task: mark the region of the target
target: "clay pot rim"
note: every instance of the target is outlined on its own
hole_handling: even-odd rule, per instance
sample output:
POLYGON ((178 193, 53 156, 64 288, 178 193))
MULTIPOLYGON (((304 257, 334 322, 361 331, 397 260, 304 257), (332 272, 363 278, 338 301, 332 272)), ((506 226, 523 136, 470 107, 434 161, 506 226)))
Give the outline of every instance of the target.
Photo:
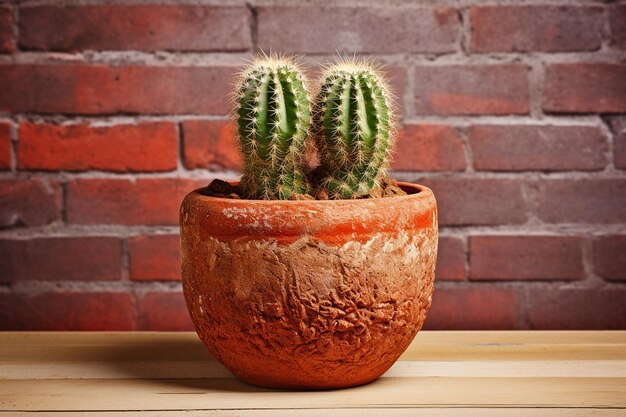
MULTIPOLYGON (((195 199, 202 201, 218 203, 223 203, 235 205, 251 205, 251 204, 274 207, 285 205, 285 206, 294 205, 322 205, 353 204, 360 205, 358 204, 368 205, 374 202, 389 202, 390 199, 396 202, 409 199, 426 200, 434 197, 432 190, 424 185, 398 181, 396 184, 408 194, 388 197, 378 198, 345 199, 333 200, 319 200, 315 199, 309 200, 272 200, 250 199, 240 199, 210 196, 200 193, 205 187, 198 188, 190 192, 189 195, 193 195, 195 199)), ((237 185, 239 181, 228 181, 232 185, 237 185)))

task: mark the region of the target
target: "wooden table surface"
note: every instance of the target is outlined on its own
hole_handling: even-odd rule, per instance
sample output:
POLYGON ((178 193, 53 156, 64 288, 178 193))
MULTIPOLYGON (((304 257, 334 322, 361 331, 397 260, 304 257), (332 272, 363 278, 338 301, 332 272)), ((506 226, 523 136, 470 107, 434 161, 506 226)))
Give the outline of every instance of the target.
POLYGON ((263 389, 239 382, 224 368, 210 357, 194 333, 0 333, 0 416, 29 414, 62 416, 85 415, 198 416, 202 415, 271 417, 276 416, 482 416, 626 416, 626 332, 424 332, 419 334, 400 360, 382 378, 366 386, 334 391, 303 392, 263 389))

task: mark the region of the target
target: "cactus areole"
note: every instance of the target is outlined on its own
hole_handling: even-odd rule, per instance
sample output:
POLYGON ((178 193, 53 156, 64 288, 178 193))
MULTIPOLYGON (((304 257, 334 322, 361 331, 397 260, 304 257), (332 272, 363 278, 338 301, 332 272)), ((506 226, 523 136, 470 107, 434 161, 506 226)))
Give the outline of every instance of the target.
POLYGON ((289 58, 263 57, 256 60, 239 75, 234 96, 234 118, 244 165, 241 182, 194 190, 185 197, 180 210, 182 283, 186 302, 197 332, 213 356, 244 382, 268 387, 292 389, 324 389, 348 387, 372 382, 390 368, 421 329, 432 300, 438 236, 437 205, 431 189, 410 183, 396 183, 402 194, 391 197, 383 191, 392 183, 386 174, 395 131, 392 97, 381 73, 367 63, 343 61, 326 68, 312 94, 304 72, 289 58), (317 147, 320 165, 312 172, 306 157, 317 147))

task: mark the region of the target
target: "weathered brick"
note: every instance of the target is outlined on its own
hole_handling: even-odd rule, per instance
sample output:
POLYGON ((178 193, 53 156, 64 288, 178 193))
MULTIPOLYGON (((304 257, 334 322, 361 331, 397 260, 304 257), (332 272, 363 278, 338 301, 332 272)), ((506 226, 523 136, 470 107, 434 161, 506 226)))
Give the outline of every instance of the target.
POLYGON ((607 150, 607 140, 599 127, 591 126, 553 126, 531 125, 474 125, 469 130, 469 140, 472 151, 475 170, 494 171, 514 171, 537 170, 549 171, 568 170, 601 170, 606 166, 607 162, 605 154, 607 150))
POLYGON ((69 182, 67 192, 67 219, 69 223, 78 224, 168 225, 177 225, 180 204, 185 195, 193 190, 202 186, 207 185, 208 181, 187 179, 169 178, 146 178, 133 181, 122 179, 77 179, 69 182))
POLYGON ((163 331, 186 331, 195 330, 186 306, 183 294, 180 292, 155 292, 145 294, 141 299, 138 306, 139 314, 138 327, 140 330, 163 331))
POLYGON ((433 191, 438 201, 439 219, 441 225, 483 225, 516 224, 523 223, 527 220, 525 203, 523 198, 520 181, 515 180, 501 179, 475 179, 448 177, 434 177, 420 179, 416 181, 430 187, 433 191))
POLYGON ((61 213, 61 188, 57 182, 38 178, 30 179, 0 179, 0 227, 26 226, 30 227, 46 225, 60 219, 61 213))
POLYGON ((187 169, 204 168, 214 168, 240 170, 242 165, 236 138, 236 134, 234 126, 227 121, 217 120, 206 121, 198 120, 183 121, 184 164, 187 169))
POLYGON ((582 238, 569 236, 470 236, 470 279, 475 280, 573 280, 585 278, 585 274, 582 259, 582 238))
POLYGON ((11 130, 11 125, 6 122, 0 122, 0 170, 6 170, 11 169, 12 161, 12 147, 10 134, 11 130))
POLYGON ((149 236, 137 236, 129 239, 130 270, 130 278, 134 280, 181 280, 180 261, 180 239, 178 235, 151 235, 149 236))
POLYGON ((439 280, 465 280, 467 275, 466 270, 466 254, 465 243, 461 238, 449 236, 440 236, 439 241, 437 259, 436 278, 439 280))
POLYGON ((10 7, 4 6, 0 6, 0 53, 12 53, 15 49, 15 42, 13 36, 13 11, 10 7))
POLYGON ((607 118, 611 130, 613 134, 613 146, 614 164, 617 169, 626 169, 626 115, 619 115, 607 118))
POLYGON ((492 114, 496 115, 511 114, 525 114, 529 113, 528 70, 526 66, 518 64, 504 64, 502 65, 438 65, 420 66, 415 68, 415 110, 417 115, 469 115, 492 114))
POLYGON ((599 6, 558 6, 538 5, 524 6, 512 5, 510 6, 484 6, 472 7, 470 14, 471 28, 471 50, 478 52, 525 52, 529 51, 552 52, 585 51, 600 49, 602 40, 602 32, 604 23, 603 14, 603 8, 599 6))
POLYGON ((615 116, 610 116, 606 118, 610 128, 613 133, 626 133, 626 115, 613 115, 615 116))
POLYGON ((153 5, 99 5, 77 6, 46 6, 24 7, 20 8, 20 46, 29 49, 52 50, 134 50, 239 51, 251 49, 252 45, 250 25, 251 21, 249 10, 243 6, 153 5))
POLYGON ((130 330, 134 329, 134 313, 132 299, 129 293, 105 292, 46 292, 35 295, 6 293, 0 294, 0 330, 70 330, 79 331, 130 330))
POLYGON ((465 155, 463 143, 457 131, 452 127, 444 125, 420 124, 405 124, 403 128, 398 135, 396 151, 393 158, 392 169, 403 171, 461 171, 465 169, 465 155))
POLYGON ((226 114, 229 108, 228 99, 234 72, 238 69, 231 66, 186 67, 180 66, 121 66, 62 64, 26 65, 0 65, 0 111, 19 112, 89 114, 144 113, 161 114, 226 114))
POLYGON ((516 325, 516 305, 517 301, 515 292, 511 289, 483 285, 467 288, 437 288, 434 293, 432 306, 427 316, 424 329, 431 330, 497 330, 514 329, 516 325))
POLYGON ((542 108, 548 112, 561 113, 613 113, 626 112, 626 64, 594 64, 572 63, 570 64, 551 64, 546 67, 542 101, 542 108))
POLYGON ((536 194, 537 216, 544 221, 552 223, 622 223, 626 221, 626 179, 580 179, 574 180, 562 179, 557 180, 545 180, 534 183, 536 194))
POLYGON ((542 289, 532 289, 529 294, 528 312, 531 329, 550 330, 557 330, 626 329, 626 289, 617 286, 617 288, 595 289, 564 289, 560 288, 542 289))
POLYGON ((257 8, 258 24, 258 40, 260 47, 266 50, 279 46, 283 50, 291 52, 310 53, 327 53, 334 54, 338 51, 350 53, 440 53, 455 51, 460 29, 460 20, 456 10, 449 8, 430 9, 426 8, 381 6, 383 7, 340 7, 316 5, 314 7, 282 6, 261 6, 257 8))
POLYGON ((626 235, 616 235, 612 236, 604 236, 596 239, 593 243, 593 260, 595 273, 608 280, 622 281, 626 281, 626 235))
POLYGON ((49 280, 82 280, 86 281, 111 280, 121 279, 122 267, 122 246, 120 238, 108 237, 45 237, 40 238, 12 240, 6 239, 0 240, 0 251, 3 255, 0 259, 0 281, 49 280))
POLYGON ((626 169, 626 132, 618 133, 614 138, 614 163, 615 167, 622 170, 626 169))
POLYGON ((57 170, 80 171, 88 170, 125 171, 165 171, 177 169, 178 135, 174 123, 143 123, 136 125, 122 125, 99 127, 84 124, 76 125, 65 125, 22 123, 20 127, 18 152, 17 157, 19 170, 57 170))
POLYGON ((626 49, 626 24, 623 23, 626 22, 626 4, 616 4, 609 7, 608 11, 611 39, 611 44, 617 48, 622 49, 626 49))

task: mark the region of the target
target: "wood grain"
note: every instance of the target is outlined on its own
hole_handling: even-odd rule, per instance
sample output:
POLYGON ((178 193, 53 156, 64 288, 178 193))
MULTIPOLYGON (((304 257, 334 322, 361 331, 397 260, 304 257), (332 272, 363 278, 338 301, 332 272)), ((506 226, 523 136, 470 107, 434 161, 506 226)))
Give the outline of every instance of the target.
POLYGON ((294 392, 263 389, 239 382, 222 366, 213 360, 193 333, 0 333, 0 413, 63 411, 63 415, 104 415, 109 412, 119 415, 180 415, 189 411, 220 416, 314 416, 323 413, 341 416, 373 416, 382 414, 392 416, 513 416, 542 415, 547 416, 626 415, 626 332, 421 332, 397 364, 380 379, 369 385, 343 390, 315 392, 294 392))

